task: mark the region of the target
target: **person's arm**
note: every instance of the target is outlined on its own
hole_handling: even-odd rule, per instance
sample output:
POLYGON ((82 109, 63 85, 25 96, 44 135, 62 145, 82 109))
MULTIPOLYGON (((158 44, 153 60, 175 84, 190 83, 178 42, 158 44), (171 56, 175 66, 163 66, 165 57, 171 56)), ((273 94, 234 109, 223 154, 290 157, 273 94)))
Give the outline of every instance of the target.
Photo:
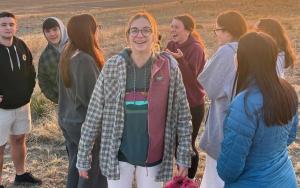
MULTIPOLYGON (((186 76, 196 78, 200 72, 202 72, 205 63, 205 59, 204 52, 199 46, 199 48, 195 48, 193 53, 188 56, 186 54, 182 54, 184 55, 176 60, 179 62, 179 66, 182 71, 182 75, 184 73, 187 74, 186 76)), ((186 75, 183 75, 184 76, 186 75)))
POLYGON ((78 148, 77 159, 76 167, 78 168, 81 177, 87 178, 87 172, 91 167, 91 151, 93 147, 96 136, 101 133, 101 127, 102 123, 101 122, 103 113, 104 103, 104 77, 105 65, 96 83, 89 103, 86 117, 81 129, 81 136, 78 148))
POLYGON ((206 92, 209 99, 213 100, 217 99, 217 98, 225 95, 224 92, 224 86, 225 86, 229 83, 234 80, 234 77, 236 70, 234 62, 234 55, 232 51, 232 50, 225 46, 224 46, 220 48, 219 48, 217 52, 207 61, 202 72, 199 74, 198 79, 199 82, 203 87, 206 92))
POLYGON ((293 142, 295 141, 297 135, 298 123, 298 113, 296 113, 296 114, 293 118, 292 122, 292 126, 291 130, 289 134, 289 137, 287 143, 288 146, 293 142))
POLYGON ((186 176, 185 172, 187 172, 187 168, 190 167, 191 163, 191 137, 192 131, 191 116, 188 103, 184 85, 183 83, 181 74, 179 69, 178 68, 176 74, 175 95, 176 99, 175 99, 177 107, 177 127, 176 125, 177 131, 178 141, 178 145, 176 153, 177 159, 177 163, 179 167, 179 175, 186 176))
POLYGON ((217 170, 220 177, 224 182, 235 182, 243 172, 247 156, 252 145, 252 140, 254 136, 256 128, 256 116, 251 114, 247 115, 244 108, 244 98, 238 98, 240 99, 235 99, 232 104, 224 121, 224 139, 221 146, 221 152, 219 157, 217 161, 217 170))
POLYGON ((25 46, 27 56, 28 60, 27 59, 28 63, 28 78, 29 90, 27 94, 29 95, 27 96, 31 96, 33 92, 36 82, 36 73, 33 63, 33 58, 31 53, 29 49, 24 42, 23 42, 25 46))

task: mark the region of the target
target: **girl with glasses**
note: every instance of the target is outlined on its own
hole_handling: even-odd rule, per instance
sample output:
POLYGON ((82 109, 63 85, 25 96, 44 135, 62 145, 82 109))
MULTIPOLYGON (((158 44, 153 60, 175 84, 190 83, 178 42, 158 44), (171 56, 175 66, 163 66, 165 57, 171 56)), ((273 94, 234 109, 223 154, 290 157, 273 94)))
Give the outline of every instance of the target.
POLYGON ((108 178, 108 188, 131 188, 135 176, 137 188, 160 188, 163 182, 171 179, 173 174, 173 160, 175 152, 175 140, 178 135, 178 145, 176 153, 179 176, 187 176, 187 170, 190 166, 191 148, 191 117, 180 71, 174 58, 166 53, 157 53, 157 22, 148 12, 139 12, 130 19, 125 33, 129 47, 107 60, 94 89, 86 118, 82 129, 77 162, 77 166, 81 177, 88 178, 87 171, 90 167, 90 154, 98 132, 101 136, 100 147, 100 167, 103 173, 108 178))
POLYGON ((243 16, 239 13, 235 11, 228 11, 220 14, 217 18, 215 28, 215 32, 219 47, 218 49, 206 63, 203 71, 199 75, 198 80, 205 90, 207 95, 211 102, 206 122, 205 130, 200 140, 200 147, 206 154, 206 161, 204 173, 200 188, 223 188, 224 183, 217 174, 216 165, 217 159, 220 153, 221 143, 223 139, 223 121, 229 104, 231 100, 234 89, 233 87, 236 73, 236 68, 234 60, 239 38, 247 31, 247 25, 243 16))

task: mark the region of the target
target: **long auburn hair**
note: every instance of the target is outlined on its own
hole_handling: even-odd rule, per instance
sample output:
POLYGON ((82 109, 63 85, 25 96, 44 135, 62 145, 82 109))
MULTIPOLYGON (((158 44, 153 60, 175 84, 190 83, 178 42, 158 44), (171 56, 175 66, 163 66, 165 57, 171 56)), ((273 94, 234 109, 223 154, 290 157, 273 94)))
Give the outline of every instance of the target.
POLYGON ((202 38, 200 34, 196 30, 196 22, 194 18, 194 17, 189 14, 184 14, 176 16, 172 19, 174 19, 178 20, 182 22, 184 26, 184 29, 190 32, 191 32, 191 34, 194 38, 195 40, 199 42, 202 48, 206 47, 205 46, 202 38))
POLYGON ((152 49, 155 51, 159 51, 159 47, 158 42, 159 42, 158 25, 156 20, 149 12, 143 11, 137 13, 131 17, 130 17, 125 30, 125 34, 127 42, 129 41, 129 33, 132 22, 140 18, 144 18, 145 19, 150 23, 152 31, 153 39, 153 44, 152 49))
POLYGON ((270 18, 263 18, 258 21, 257 28, 258 30, 266 33, 273 37, 274 41, 275 40, 280 51, 284 51, 285 53, 285 68, 288 68, 289 66, 293 67, 296 62, 296 57, 295 52, 288 37, 287 33, 281 24, 277 20, 270 18))
POLYGON ((70 61, 73 54, 78 50, 82 51, 88 54, 93 57, 96 63, 98 68, 101 70, 104 64, 104 57, 102 52, 98 44, 95 34, 97 31, 97 25, 95 19, 92 15, 88 14, 77 15, 72 17, 69 21, 67 25, 67 29, 69 40, 64 49, 61 56, 60 65, 61 74, 63 82, 65 87, 70 87, 72 82, 70 74, 70 61))
POLYGON ((278 50, 275 42, 270 35, 260 32, 252 32, 242 36, 239 42, 237 52, 237 59, 238 63, 237 70, 238 75, 237 86, 237 94, 248 89, 253 82, 256 84, 262 93, 263 99, 263 107, 262 107, 264 119, 267 125, 267 126, 280 125, 286 125, 290 119, 291 120, 297 111, 298 101, 297 95, 293 87, 286 81, 278 77, 276 71, 276 63, 278 50))

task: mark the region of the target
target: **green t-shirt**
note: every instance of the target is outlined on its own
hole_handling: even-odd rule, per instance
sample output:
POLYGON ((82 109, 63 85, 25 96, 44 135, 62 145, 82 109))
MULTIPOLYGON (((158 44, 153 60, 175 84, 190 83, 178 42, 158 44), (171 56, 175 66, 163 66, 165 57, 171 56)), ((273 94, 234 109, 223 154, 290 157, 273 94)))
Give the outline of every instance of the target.
POLYGON ((121 144, 119 151, 118 158, 121 161, 127 162, 133 165, 144 166, 152 166, 157 164, 146 164, 149 140, 148 131, 148 101, 147 96, 150 83, 152 62, 154 61, 154 57, 151 56, 143 67, 139 68, 135 65, 130 57, 128 57, 127 62, 126 68, 127 74, 126 83, 125 108, 125 119, 123 132, 121 144))

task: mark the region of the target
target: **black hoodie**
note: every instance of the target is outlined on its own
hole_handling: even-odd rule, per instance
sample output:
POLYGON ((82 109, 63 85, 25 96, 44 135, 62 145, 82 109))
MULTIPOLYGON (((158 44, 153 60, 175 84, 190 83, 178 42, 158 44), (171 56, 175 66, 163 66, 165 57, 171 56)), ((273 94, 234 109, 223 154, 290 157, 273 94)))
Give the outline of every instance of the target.
POLYGON ((20 39, 14 37, 13 44, 9 47, 0 44, 0 94, 4 97, 0 104, 0 108, 5 109, 15 109, 27 104, 30 100, 35 85, 35 81, 36 73, 32 61, 32 56, 30 51, 24 42, 20 39))

